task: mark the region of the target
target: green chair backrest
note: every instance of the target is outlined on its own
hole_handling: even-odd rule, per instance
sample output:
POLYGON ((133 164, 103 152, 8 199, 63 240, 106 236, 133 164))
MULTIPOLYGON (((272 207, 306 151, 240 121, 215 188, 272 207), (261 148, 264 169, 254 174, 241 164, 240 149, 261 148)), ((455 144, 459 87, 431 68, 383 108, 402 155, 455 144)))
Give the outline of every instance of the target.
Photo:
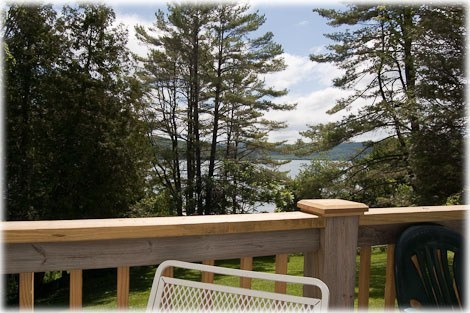
POLYGON ((464 263, 463 241, 461 235, 443 226, 424 224, 410 227, 403 232, 397 242, 395 252, 395 275, 397 298, 399 309, 416 308, 426 308, 443 309, 462 308, 464 304, 464 263))

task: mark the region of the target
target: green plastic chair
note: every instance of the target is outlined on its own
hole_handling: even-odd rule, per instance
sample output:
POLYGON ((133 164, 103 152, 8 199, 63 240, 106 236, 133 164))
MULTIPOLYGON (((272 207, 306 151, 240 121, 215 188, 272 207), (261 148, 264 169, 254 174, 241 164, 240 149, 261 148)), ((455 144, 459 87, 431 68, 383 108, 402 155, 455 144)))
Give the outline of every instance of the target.
POLYGON ((442 226, 425 224, 410 227, 403 232, 397 242, 395 252, 395 276, 397 300, 399 308, 403 310, 422 309, 461 309, 464 305, 464 257, 462 237, 456 232, 442 226))

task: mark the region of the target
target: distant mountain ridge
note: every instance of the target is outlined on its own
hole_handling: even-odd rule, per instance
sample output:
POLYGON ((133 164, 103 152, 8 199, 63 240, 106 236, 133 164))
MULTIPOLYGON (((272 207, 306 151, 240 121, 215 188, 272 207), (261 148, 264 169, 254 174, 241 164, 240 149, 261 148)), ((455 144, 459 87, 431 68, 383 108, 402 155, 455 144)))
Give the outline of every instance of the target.
MULTIPOLYGON (((273 151, 268 154, 273 160, 309 160, 314 159, 337 160, 345 160, 355 154, 359 151, 363 150, 365 146, 365 142, 347 142, 339 145, 330 150, 324 152, 314 153, 307 155, 300 156, 293 154, 285 154, 277 151, 273 151)), ((171 149, 171 141, 167 138, 156 136, 153 138, 158 147, 166 149, 171 149)), ((181 140, 178 140, 179 152, 184 156, 186 149, 185 142, 181 140)), ((209 143, 205 142, 201 142, 205 149, 203 149, 202 157, 204 160, 208 158, 207 150, 208 152, 209 143)), ((218 145, 218 149, 226 150, 224 145, 218 145)), ((251 157, 256 158, 256 153, 251 157)), ((366 150, 365 155, 369 152, 366 150)))

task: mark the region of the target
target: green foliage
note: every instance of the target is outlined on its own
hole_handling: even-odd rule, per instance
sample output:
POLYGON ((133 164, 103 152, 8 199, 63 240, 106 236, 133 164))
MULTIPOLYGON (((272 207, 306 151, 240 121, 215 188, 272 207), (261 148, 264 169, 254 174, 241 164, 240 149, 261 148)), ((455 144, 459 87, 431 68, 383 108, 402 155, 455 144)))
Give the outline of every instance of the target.
POLYGON ((3 36, 4 42, 11 56, 5 60, 6 84, 5 89, 7 144, 7 219, 63 219, 125 216, 131 204, 143 196, 144 181, 147 164, 145 160, 146 146, 142 123, 137 115, 140 93, 138 83, 130 75, 128 52, 125 47, 127 34, 121 27, 113 27, 114 15, 112 9, 99 5, 81 5, 74 7, 65 6, 60 17, 51 6, 35 5, 13 5, 8 8, 3 36))
POLYGON ((328 113, 349 112, 336 122, 311 126, 302 135, 312 141, 311 149, 315 151, 326 150, 364 134, 380 131, 386 135, 384 139, 368 143, 374 152, 366 158, 351 157, 351 170, 345 173, 352 189, 353 197, 359 195, 370 204, 395 206, 404 204, 429 205, 445 203, 447 197, 463 190, 463 147, 466 121, 464 103, 464 51, 465 21, 464 8, 460 6, 400 5, 352 5, 345 11, 316 9, 315 12, 328 19, 331 26, 350 25, 353 29, 326 35, 336 43, 328 46, 328 53, 311 56, 312 61, 333 63, 342 70, 342 75, 334 80, 334 86, 350 91, 350 95, 338 101, 328 113))
POLYGON ((166 14, 160 11, 156 13, 155 29, 146 29, 140 26, 136 27, 137 37, 151 49, 147 56, 138 58, 143 65, 138 74, 145 88, 146 100, 145 116, 147 121, 149 136, 154 148, 154 184, 172 196, 171 214, 192 214, 239 213, 252 211, 259 201, 273 201, 267 195, 269 189, 283 188, 275 172, 275 167, 263 167, 274 163, 268 156, 268 152, 277 149, 280 144, 267 142, 269 132, 284 128, 285 124, 267 120, 263 116, 265 112, 272 110, 291 110, 295 105, 273 103, 272 99, 286 94, 286 90, 276 90, 265 84, 259 75, 284 70, 285 65, 281 57, 282 47, 274 42, 272 33, 261 34, 258 38, 253 35, 264 22, 265 18, 256 12, 252 13, 247 5, 225 3, 221 4, 170 4, 166 14), (156 138, 163 138, 166 144, 158 144, 156 138))
POLYGON ((276 209, 273 211, 277 212, 284 211, 290 208, 294 211, 296 206, 295 197, 294 193, 289 189, 289 185, 288 184, 285 186, 281 186, 275 185, 271 187, 274 192, 273 196, 276 209))
POLYGON ((397 140, 391 137, 376 144, 367 156, 346 161, 313 160, 310 165, 305 167, 293 181, 291 188, 297 201, 301 199, 316 198, 338 198, 365 203, 372 207, 412 206, 416 201, 416 196, 406 179, 406 172, 397 170, 404 167, 400 163, 405 161, 392 155, 399 144, 397 140))
POLYGON ((42 92, 47 85, 51 83, 55 75, 53 65, 59 59, 59 50, 62 45, 58 36, 52 29, 56 13, 50 6, 38 7, 32 7, 12 6, 5 17, 4 36, 3 36, 5 48, 10 53, 5 61, 5 79, 6 127, 7 161, 6 165, 7 181, 7 202, 8 206, 6 217, 10 219, 36 219, 42 214, 41 209, 43 199, 42 195, 47 192, 43 185, 43 179, 41 173, 45 168, 44 164, 47 159, 47 154, 41 153, 38 144, 44 136, 48 136, 45 125, 46 121, 37 117, 44 115, 43 104, 45 100, 42 92))
POLYGON ((164 191, 158 194, 144 197, 139 201, 130 206, 130 212, 128 217, 148 217, 165 216, 169 216, 169 208, 171 208, 171 199, 167 192, 164 191))
POLYGON ((464 200, 462 196, 462 193, 459 193, 452 195, 448 197, 446 201, 446 205, 460 205, 464 204, 464 200))
POLYGON ((338 161, 313 160, 309 166, 303 168, 296 177, 294 183, 294 190, 297 200, 304 199, 319 199, 334 198, 349 199, 348 187, 343 182, 344 169, 348 164, 344 162, 338 161))

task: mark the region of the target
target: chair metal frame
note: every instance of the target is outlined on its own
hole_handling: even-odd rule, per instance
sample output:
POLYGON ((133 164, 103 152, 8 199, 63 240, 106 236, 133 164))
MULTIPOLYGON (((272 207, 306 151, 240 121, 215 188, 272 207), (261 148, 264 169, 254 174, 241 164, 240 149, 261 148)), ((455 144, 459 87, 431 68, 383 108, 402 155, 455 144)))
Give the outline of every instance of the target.
MULTIPOLYGON (((280 310, 285 311, 286 305, 301 306, 306 312, 317 311, 324 312, 328 309, 329 294, 329 290, 326 284, 322 281, 316 278, 267 273, 227 268, 209 265, 191 263, 172 260, 168 260, 160 264, 156 271, 147 307, 147 312, 154 311, 162 312, 165 311, 188 311, 189 309, 180 307, 176 310, 166 307, 162 302, 165 296, 165 288, 170 285, 186 288, 190 293, 194 290, 207 296, 211 293, 218 293, 224 297, 228 294, 237 298, 236 307, 228 311, 263 311, 263 308, 248 309, 244 306, 245 300, 254 298, 273 303, 280 310), (169 267, 181 268, 203 272, 239 277, 244 277, 248 278, 307 285, 318 287, 321 291, 321 299, 288 295, 271 292, 248 289, 180 279, 162 276, 163 271, 169 267)), ((212 312, 211 303, 202 306, 199 311, 212 312)), ((227 311, 223 308, 215 311, 227 311)))

